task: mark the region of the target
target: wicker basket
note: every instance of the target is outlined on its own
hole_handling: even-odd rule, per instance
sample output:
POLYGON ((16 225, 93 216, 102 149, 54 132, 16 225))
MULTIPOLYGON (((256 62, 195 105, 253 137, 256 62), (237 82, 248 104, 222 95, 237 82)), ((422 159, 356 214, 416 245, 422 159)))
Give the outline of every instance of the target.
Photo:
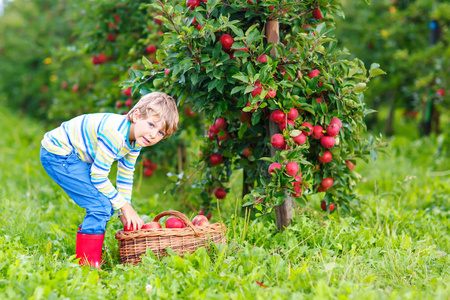
POLYGON ((128 232, 120 230, 116 233, 115 237, 119 242, 119 251, 121 260, 123 264, 130 263, 136 265, 141 261, 141 257, 145 252, 148 247, 160 258, 167 255, 167 246, 182 256, 187 252, 192 253, 199 247, 205 246, 210 243, 218 243, 222 244, 226 243, 225 237, 225 233, 227 229, 225 225, 220 223, 216 223, 203 226, 194 226, 190 220, 183 214, 177 211, 170 210, 160 213, 152 220, 158 222, 160 218, 168 215, 175 216, 181 219, 187 226, 186 228, 172 228, 150 229, 144 229, 128 232))

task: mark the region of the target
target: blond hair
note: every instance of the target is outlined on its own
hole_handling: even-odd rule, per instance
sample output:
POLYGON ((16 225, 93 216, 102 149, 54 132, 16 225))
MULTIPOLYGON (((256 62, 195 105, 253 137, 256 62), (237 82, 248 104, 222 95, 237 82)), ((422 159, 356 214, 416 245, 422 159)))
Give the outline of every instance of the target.
POLYGON ((133 122, 133 112, 138 109, 140 113, 139 118, 141 119, 145 119, 153 115, 159 117, 163 125, 166 138, 176 132, 178 128, 179 116, 177 106, 175 100, 170 96, 164 93, 160 92, 152 92, 142 97, 128 113, 127 118, 128 121, 133 122))

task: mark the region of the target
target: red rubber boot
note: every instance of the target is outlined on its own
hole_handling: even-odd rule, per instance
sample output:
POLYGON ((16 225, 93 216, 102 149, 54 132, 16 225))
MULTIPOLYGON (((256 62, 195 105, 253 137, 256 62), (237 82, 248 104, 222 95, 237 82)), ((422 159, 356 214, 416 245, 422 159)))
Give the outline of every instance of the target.
POLYGON ((85 234, 77 232, 76 251, 76 257, 80 259, 79 264, 83 266, 90 266, 99 269, 101 265, 101 261, 102 249, 104 238, 104 234, 85 234))

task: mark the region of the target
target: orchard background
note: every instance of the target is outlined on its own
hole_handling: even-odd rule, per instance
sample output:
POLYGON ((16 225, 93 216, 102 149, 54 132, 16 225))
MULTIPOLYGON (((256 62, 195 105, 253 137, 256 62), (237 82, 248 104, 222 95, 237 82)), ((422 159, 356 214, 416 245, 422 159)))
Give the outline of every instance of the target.
POLYGON ((450 247, 449 215, 450 175, 449 85, 450 63, 449 41, 450 5, 444 1, 335 1, 331 0, 285 1, 129 1, 17 0, 1 2, 5 5, 0 21, 0 108, 2 137, 0 144, 0 197, 2 202, 0 234, 0 294, 2 299, 33 298, 245 298, 356 298, 449 299, 450 247), (121 265, 114 233, 122 227, 115 217, 108 226, 105 247, 105 264, 101 271, 78 267, 74 259, 75 233, 83 212, 47 177, 38 160, 40 141, 45 131, 76 115, 91 112, 126 113, 142 94, 158 90, 174 95, 180 107, 180 130, 175 136, 143 152, 136 169, 133 203, 146 222, 163 210, 177 209, 191 218, 201 211, 214 222, 222 221, 228 226, 227 246, 217 246, 210 252, 201 250, 182 259, 174 254, 159 261, 150 254, 139 267, 121 265))

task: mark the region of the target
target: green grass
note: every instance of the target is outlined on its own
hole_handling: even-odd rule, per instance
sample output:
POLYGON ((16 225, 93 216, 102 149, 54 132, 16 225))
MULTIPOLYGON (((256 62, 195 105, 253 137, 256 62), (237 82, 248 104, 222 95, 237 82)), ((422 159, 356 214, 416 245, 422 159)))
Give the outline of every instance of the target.
MULTIPOLYGON (((184 258, 172 255, 159 261, 151 255, 145 258, 141 266, 122 266, 118 257, 118 244, 113 235, 121 227, 116 217, 108 225, 105 244, 106 263, 100 271, 78 266, 74 258, 76 229, 84 214, 45 173, 40 165, 39 158, 40 141, 45 131, 42 124, 0 107, 0 133, 0 201, 3 205, 0 214, 0 299, 227 299, 450 299, 450 172, 450 161, 445 155, 449 143, 438 137, 418 139, 396 136, 390 144, 391 155, 382 155, 375 164, 358 163, 357 170, 363 178, 358 191, 362 195, 360 216, 340 216, 334 213, 328 217, 320 211, 318 200, 296 211, 295 223, 283 233, 277 233, 273 221, 267 219, 248 222, 234 211, 241 199, 229 196, 222 205, 221 215, 229 228, 227 246, 219 246, 209 253, 202 249, 184 258), (263 282, 265 288, 259 286, 256 281, 263 282)), ((144 179, 135 200, 138 211, 148 220, 163 209, 182 209, 189 216, 194 212, 187 210, 176 197, 164 195, 162 191, 167 183, 163 170, 159 170, 160 177, 144 179)), ((232 189, 236 191, 239 180, 238 174, 232 189)), ((218 213, 214 211, 214 218, 218 221, 218 213)))

